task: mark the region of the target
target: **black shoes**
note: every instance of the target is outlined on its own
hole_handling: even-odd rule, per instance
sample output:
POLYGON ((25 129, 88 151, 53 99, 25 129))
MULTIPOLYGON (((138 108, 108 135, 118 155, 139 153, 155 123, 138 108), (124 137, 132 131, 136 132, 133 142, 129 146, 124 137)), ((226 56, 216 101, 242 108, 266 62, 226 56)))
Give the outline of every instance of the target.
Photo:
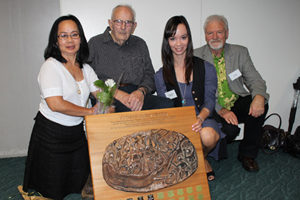
POLYGON ((242 167, 246 170, 251 172, 255 172, 259 170, 259 168, 258 163, 254 160, 256 159, 246 157, 241 155, 238 155, 237 159, 241 162, 242 162, 242 167))

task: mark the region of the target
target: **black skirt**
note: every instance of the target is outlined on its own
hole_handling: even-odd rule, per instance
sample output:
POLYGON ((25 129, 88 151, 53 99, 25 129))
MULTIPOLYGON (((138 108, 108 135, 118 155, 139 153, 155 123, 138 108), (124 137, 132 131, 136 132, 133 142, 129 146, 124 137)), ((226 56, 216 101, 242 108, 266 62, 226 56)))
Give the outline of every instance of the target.
POLYGON ((90 172, 88 149, 87 142, 83 128, 83 123, 75 126, 64 126, 51 121, 46 118, 38 111, 33 129, 29 145, 28 154, 26 161, 26 165, 24 179, 23 188, 26 193, 29 189, 33 189, 40 193, 45 197, 52 198, 56 200, 61 199, 71 193, 80 193, 85 183, 90 172))

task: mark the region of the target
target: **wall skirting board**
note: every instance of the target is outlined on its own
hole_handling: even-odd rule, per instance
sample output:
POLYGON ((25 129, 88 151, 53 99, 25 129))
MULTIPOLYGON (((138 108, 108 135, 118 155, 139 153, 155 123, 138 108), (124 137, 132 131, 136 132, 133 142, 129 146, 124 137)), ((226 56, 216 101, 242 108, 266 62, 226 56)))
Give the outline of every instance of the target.
POLYGON ((15 157, 20 157, 27 156, 27 149, 11 149, 7 150, 1 150, 0 153, 0 158, 15 157))

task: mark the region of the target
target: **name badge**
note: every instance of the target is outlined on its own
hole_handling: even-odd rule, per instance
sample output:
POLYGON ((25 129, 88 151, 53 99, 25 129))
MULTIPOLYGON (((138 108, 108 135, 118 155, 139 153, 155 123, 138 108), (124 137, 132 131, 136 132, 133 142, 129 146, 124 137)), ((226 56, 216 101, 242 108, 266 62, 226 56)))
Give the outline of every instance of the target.
POLYGON ((242 75, 239 69, 238 69, 233 72, 229 74, 229 76, 231 80, 232 81, 233 81, 242 75))
POLYGON ((175 90, 173 90, 175 89, 171 90, 165 93, 166 97, 170 99, 178 98, 177 97, 175 90))

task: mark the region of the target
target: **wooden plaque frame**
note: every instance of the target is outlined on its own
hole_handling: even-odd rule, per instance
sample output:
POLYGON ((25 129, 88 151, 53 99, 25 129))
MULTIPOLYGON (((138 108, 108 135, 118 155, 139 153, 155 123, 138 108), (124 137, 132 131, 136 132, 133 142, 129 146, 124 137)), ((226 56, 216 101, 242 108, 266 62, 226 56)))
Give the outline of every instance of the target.
POLYGON ((193 200, 210 199, 209 188, 205 170, 203 152, 199 134, 192 131, 191 126, 196 120, 194 106, 185 107, 151 110, 135 112, 129 112, 95 115, 85 116, 91 168, 91 173, 93 182, 94 198, 96 200, 126 200, 131 198, 135 200, 142 196, 144 200, 148 200, 147 195, 152 194, 155 200, 193 200), (106 147, 114 140, 139 131, 144 131, 151 129, 164 129, 179 132, 188 137, 195 147, 198 155, 198 169, 193 175, 186 180, 178 184, 155 191, 145 193, 129 192, 122 191, 111 188, 104 180, 102 174, 102 160, 104 153, 106 147))

